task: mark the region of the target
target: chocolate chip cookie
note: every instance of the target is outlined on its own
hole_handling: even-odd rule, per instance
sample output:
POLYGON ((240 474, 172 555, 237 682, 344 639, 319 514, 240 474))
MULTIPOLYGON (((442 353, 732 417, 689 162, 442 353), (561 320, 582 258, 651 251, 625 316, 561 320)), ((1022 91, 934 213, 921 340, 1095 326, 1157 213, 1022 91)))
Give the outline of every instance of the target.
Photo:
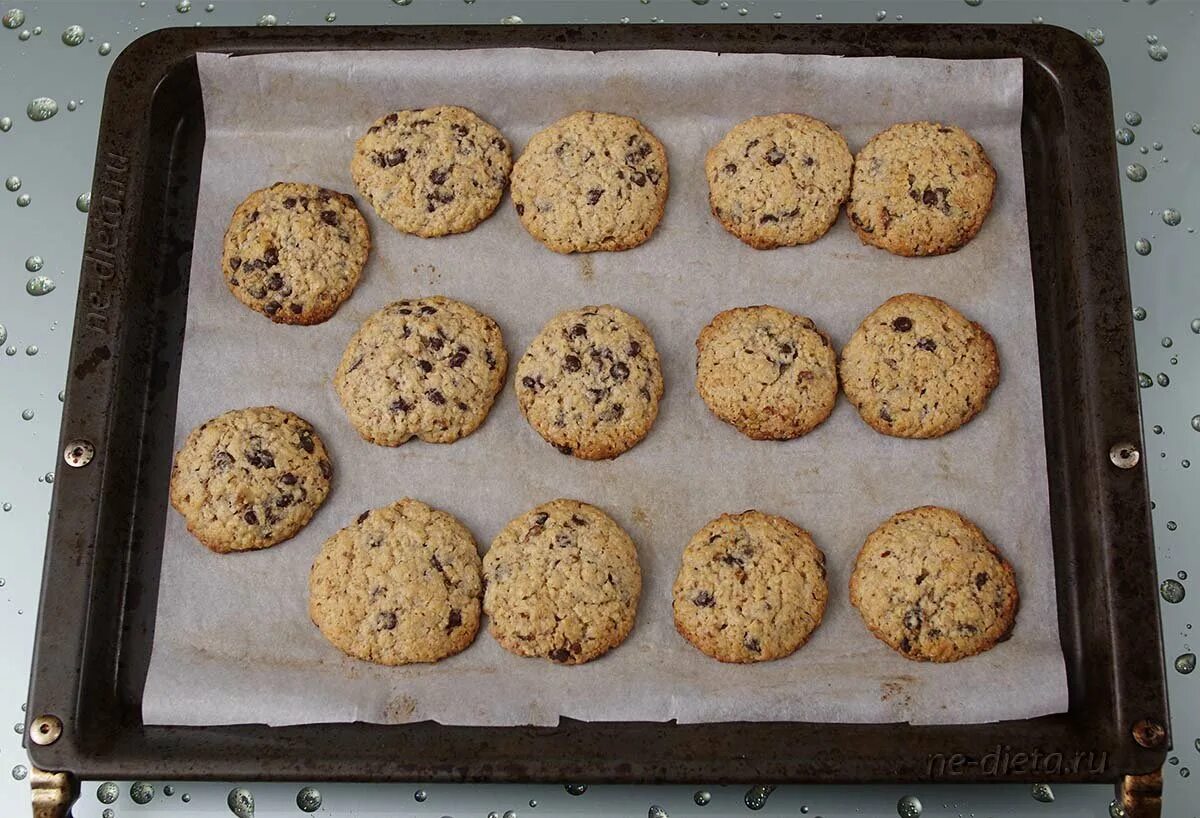
POLYGON ((484 610, 489 617, 489 632, 504 648, 520 656, 544 657, 561 664, 580 664, 593 660, 622 643, 633 628, 642 582, 636 547, 619 525, 598 508, 576 500, 559 499, 541 505, 511 521, 494 540, 482 563, 485 580, 484 610))
POLYGON ((843 349, 839 369, 844 391, 865 422, 881 433, 897 437, 918 438, 937 438, 962 426, 985 408, 989 395, 999 382, 1000 370, 996 347, 989 333, 945 303, 928 295, 906 294, 893 297, 867 316, 843 349))
POLYGON ((534 135, 515 164, 512 179, 512 196, 520 221, 531 234, 550 249, 561 253, 626 250, 641 244, 651 236, 662 216, 668 192, 669 175, 665 148, 639 120, 617 114, 582 111, 566 117, 534 135))
POLYGON ((399 446, 415 436, 426 442, 449 443, 470 434, 482 424, 504 382, 508 360, 501 333, 494 320, 466 304, 440 296, 395 301, 368 318, 349 341, 334 378, 334 387, 352 424, 363 438, 378 445, 399 446))
POLYGON ((540 436, 564 453, 588 460, 612 458, 626 451, 645 437, 657 416, 659 402, 664 390, 658 353, 648 330, 638 319, 612 305, 586 307, 561 313, 544 326, 516 366, 515 387, 521 412, 540 436))
POLYGON ((271 406, 232 410, 209 420, 192 431, 175 457, 169 485, 170 502, 184 518, 188 529, 203 545, 218 553, 266 548, 293 537, 307 524, 328 495, 333 469, 326 448, 311 424, 293 413, 271 406))
POLYGON ((1010 636, 1018 609, 1018 592, 1013 569, 975 524, 950 509, 926 506, 895 514, 868 537, 856 560, 850 583, 850 601, 859 611, 870 632, 909 659, 949 663, 987 650, 1010 636))
POLYGON ((807 317, 796 315, 773 306, 756 306, 731 309, 718 314, 702 331, 696 343, 698 352, 696 386, 708 407, 720 418, 754 440, 784 440, 802 436, 823 422, 833 410, 838 393, 837 358, 827 336, 807 317))
POLYGON ((724 662, 749 663, 786 657, 803 645, 821 622, 828 597, 824 556, 807 532, 786 519, 752 510, 735 515, 724 514, 699 530, 685 548, 673 591, 674 620, 679 633, 706 655, 724 662))
POLYGON ((309 610, 311 619, 331 643, 350 656, 383 665, 434 662, 462 651, 473 642, 480 624, 481 564, 475 541, 468 530, 454 517, 414 499, 402 499, 394 504, 362 512, 355 521, 327 540, 312 565, 309 582, 309 610))
POLYGON ((807 244, 823 236, 835 222, 842 204, 849 194, 853 159, 843 136, 821 121, 801 114, 783 113, 755 117, 737 124, 708 152, 705 168, 709 184, 709 199, 713 214, 729 232, 750 246, 761 249, 807 244))
POLYGON ((282 182, 250 194, 236 209, 224 238, 222 269, 227 286, 239 301, 279 323, 310 325, 326 321, 352 293, 359 280, 371 244, 367 223, 350 196, 314 185, 292 182, 282 182))
POLYGON ((852 226, 863 242, 903 256, 929 256, 953 252, 968 243, 980 230, 990 210, 995 192, 996 174, 983 148, 960 127, 929 122, 914 122, 895 125, 874 136, 856 156, 851 191, 847 209, 852 226))
POLYGON ((432 108, 396 111, 378 119, 357 142, 350 169, 355 185, 383 219, 402 232, 424 237, 434 237, 469 231, 492 214, 501 199, 513 164, 509 143, 496 128, 465 107, 441 106, 432 108))

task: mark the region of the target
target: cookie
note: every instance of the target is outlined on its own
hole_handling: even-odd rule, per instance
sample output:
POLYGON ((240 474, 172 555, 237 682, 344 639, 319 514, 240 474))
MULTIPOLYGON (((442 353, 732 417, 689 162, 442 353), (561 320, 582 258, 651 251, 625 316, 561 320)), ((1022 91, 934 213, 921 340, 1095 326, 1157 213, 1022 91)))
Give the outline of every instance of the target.
POLYGON ((362 512, 355 521, 328 539, 313 562, 309 580, 309 614, 327 640, 349 656, 384 665, 434 662, 460 652, 473 642, 480 624, 481 564, 475 541, 468 530, 451 515, 413 499, 403 499, 393 504, 362 512))
POLYGON ((346 348, 334 378, 334 387, 352 424, 363 438, 378 445, 399 446, 415 436, 426 442, 449 443, 470 434, 483 423, 504 381, 508 360, 501 333, 495 321, 466 304, 440 296, 396 301, 370 316, 355 333, 346 348))
POLYGON ((698 352, 696 386, 703 399, 716 416, 754 440, 784 440, 802 436, 821 424, 833 410, 838 393, 837 358, 827 336, 807 317, 795 315, 773 306, 752 306, 722 311, 704 328, 696 342, 698 352))
POLYGON ((754 117, 737 124, 708 152, 705 165, 711 210, 726 230, 754 248, 765 249, 811 243, 825 234, 836 221, 840 208, 849 195, 853 158, 843 136, 821 121, 801 114, 781 113, 754 117))
POLYGON ((293 413, 271 406, 231 410, 194 428, 175 457, 169 484, 170 502, 183 517, 189 530, 202 544, 219 553, 266 548, 293 537, 307 524, 328 495, 333 469, 326 448, 310 423, 293 413))
POLYGON ((519 218, 528 232, 550 249, 562 253, 624 250, 640 245, 650 237, 662 217, 669 186, 668 162, 663 144, 638 120, 617 114, 582 111, 566 117, 534 135, 513 167, 512 196, 519 218))
POLYGON ((874 136, 856 156, 847 211, 853 228, 863 242, 903 256, 925 256, 946 254, 961 248, 977 234, 991 208, 995 190, 996 174, 983 148, 961 128, 929 122, 914 122, 895 125, 874 136))
POLYGON ((906 294, 892 297, 864 319, 842 351, 839 369, 844 391, 865 422, 883 434, 909 438, 930 438, 942 436, 962 426, 983 410, 1000 377, 999 361, 993 339, 984 329, 938 299, 924 295, 906 294))
POLYGON ((350 196, 315 185, 281 181, 266 189, 253 192, 236 208, 224 238, 221 268, 228 288, 239 301, 279 323, 309 325, 326 321, 354 291, 370 251, 370 237, 367 223, 350 196))
POLYGON ((673 588, 674 619, 677 631, 704 654, 724 662, 747 663, 772 660, 788 656, 803 645, 821 622, 828 596, 824 555, 807 532, 786 519, 752 510, 735 515, 725 514, 708 523, 693 536, 683 552, 682 563, 673 588))
POLYGON ((464 107, 442 106, 431 108, 396 111, 378 119, 357 142, 350 169, 355 185, 383 219, 402 232, 424 237, 435 237, 469 231, 491 215, 501 200, 512 167, 511 148, 499 130, 464 107))
POLYGON ((953 510, 927 505, 896 514, 870 534, 857 557, 850 582, 850 600, 874 635, 909 659, 949 663, 987 650, 1010 636, 1018 609, 1018 591, 1013 569, 976 525, 953 510))
POLYGON ((612 458, 630 449, 646 436, 656 417, 664 388, 658 353, 648 330, 637 318, 611 305, 592 306, 561 313, 544 326, 517 364, 515 386, 520 410, 533 428, 547 441, 564 453, 588 460, 612 458))
POLYGON ((489 632, 506 649, 520 656, 544 657, 561 664, 580 664, 593 660, 622 643, 633 628, 642 585, 641 573, 635 544, 617 523, 596 507, 575 500, 558 499, 539 506, 511 521, 497 536, 483 560, 485 587, 483 607, 489 618, 489 632))

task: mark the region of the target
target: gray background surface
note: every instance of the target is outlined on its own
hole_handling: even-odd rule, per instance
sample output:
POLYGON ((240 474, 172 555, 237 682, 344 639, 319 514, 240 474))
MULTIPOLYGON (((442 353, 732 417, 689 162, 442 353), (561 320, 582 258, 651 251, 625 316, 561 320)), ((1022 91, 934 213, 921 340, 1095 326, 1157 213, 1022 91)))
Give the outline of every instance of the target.
MULTIPOLYGON (((528 23, 622 21, 634 23, 812 21, 820 14, 826 22, 1045 22, 1078 31, 1103 30, 1100 51, 1111 69, 1116 123, 1130 110, 1141 114, 1132 144, 1119 148, 1133 298, 1146 314, 1136 325, 1140 367, 1150 384, 1142 392, 1160 579, 1186 572, 1184 601, 1162 605, 1175 746, 1166 770, 1165 816, 1196 816, 1200 798, 1200 747, 1199 674, 1173 671, 1176 657, 1196 651, 1192 626, 1200 609, 1193 578, 1200 576, 1200 511, 1196 507, 1200 438, 1191 421, 1200 411, 1200 335, 1190 327, 1200 316, 1200 290, 1195 259, 1200 240, 1191 229, 1200 218, 1200 102, 1193 80, 1200 72, 1200 4, 1183 0, 1083 0, 1054 2, 935 0, 790 2, 786 0, 713 0, 699 5, 691 0, 414 0, 404 7, 385 0, 313 3, 278 0, 214 0, 214 4, 191 0, 187 11, 177 11, 175 0, 17 3, 27 18, 16 30, 0 29, 0 117, 12 117, 12 130, 0 133, 0 177, 20 176, 20 191, 0 190, 0 320, 8 334, 0 360, 0 510, 0 550, 0 649, 10 670, 0 676, 0 706, 15 726, 0 743, 0 791, 0 815, 28 815, 29 795, 19 732, 23 710, 52 476, 59 464, 55 451, 85 219, 74 203, 89 186, 105 74, 115 54, 146 30, 183 25, 253 25, 272 14, 278 24, 323 24, 332 10, 338 24, 493 23, 515 14, 528 23), (25 260, 38 254, 58 288, 42 297, 27 296, 25 260), (45 95, 58 100, 59 114, 46 122, 32 122, 24 113, 29 100, 45 95), (60 39, 69 24, 82 26, 88 38, 75 48, 60 39), (1157 36, 1169 58, 1152 60, 1147 36, 1157 36), (1148 169, 1146 180, 1134 183, 1124 171, 1133 162, 1148 169), (1179 210, 1183 221, 1172 228, 1161 220, 1164 207, 1179 210), (1145 257, 1131 251, 1137 238, 1149 240, 1153 250, 1145 257), (97 53, 103 42, 112 43, 109 57, 97 53), (22 193, 31 197, 27 207, 16 204, 22 193)), ((324 794, 321 815, 519 815, 642 815, 658 805, 672 816, 746 814, 745 787, 593 787, 577 798, 558 786, 314 785, 324 794), (711 804, 698 807, 692 797, 698 790, 712 792, 711 804)), ((900 797, 918 796, 927 816, 1103 816, 1112 793, 1106 786, 1057 786, 1055 804, 1038 803, 1027 786, 784 787, 767 798, 763 815, 895 815, 900 797)), ((97 782, 86 782, 76 815, 97 818, 108 808, 117 816, 230 815, 226 797, 235 783, 156 782, 149 804, 134 804, 124 781, 117 802, 107 807, 96 799, 97 782)), ((252 785, 258 816, 297 815, 297 785, 252 785)))

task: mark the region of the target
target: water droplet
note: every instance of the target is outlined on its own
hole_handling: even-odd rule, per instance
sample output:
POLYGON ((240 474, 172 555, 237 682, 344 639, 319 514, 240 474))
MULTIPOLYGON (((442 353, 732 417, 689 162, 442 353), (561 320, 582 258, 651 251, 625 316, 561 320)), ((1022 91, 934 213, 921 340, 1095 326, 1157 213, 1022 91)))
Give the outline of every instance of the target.
POLYGON ((18 764, 12 768, 12 777, 16 780, 22 780, 26 778, 28 774, 28 768, 22 764, 18 764))
POLYGON ((111 44, 108 42, 102 42, 98 48, 98 52, 100 56, 108 56, 111 52, 111 44))
POLYGON ((508 810, 503 814, 503 818, 517 818, 517 813, 512 810, 508 810))
POLYGON ((1148 388, 1153 385, 1153 381, 1147 373, 1139 373, 1138 378, 1138 383, 1141 388, 1148 388))
POLYGON ((1173 208, 1165 208, 1162 213, 1162 218, 1163 222, 1170 226, 1176 226, 1180 224, 1182 218, 1180 212, 1173 208))
POLYGON ((740 7, 738 10, 738 14, 741 16, 746 16, 749 12, 748 8, 744 7, 740 7))
POLYGON ((6 189, 11 192, 15 192, 20 189, 22 182, 18 176, 13 175, 6 178, 5 183, 6 189))
POLYGON ((1186 767, 1181 767, 1179 771, 1179 775, 1184 778, 1190 777, 1190 769, 1186 767))
POLYGON ((707 5, 709 1, 710 0, 692 0, 692 2, 696 5, 700 6, 707 5))
POLYGON ((1149 255, 1152 249, 1151 243, 1146 238, 1138 238, 1135 242, 1134 246, 1135 252, 1142 256, 1149 255))
POLYGON ((524 22, 520 16, 516 15, 508 15, 500 19, 501 24, 508 25, 518 25, 524 22))
POLYGON ((393 3, 398 6, 407 6, 411 4, 413 0, 392 0, 393 3))
POLYGON ((60 390, 59 394, 58 395, 58 399, 60 402, 64 402, 65 398, 65 390, 60 390))
POLYGON ((163 787, 163 792, 165 796, 173 796, 175 792, 175 789, 173 785, 168 784, 163 787))
POLYGON ((37 255, 32 255, 25 260, 25 269, 30 272, 37 272, 41 270, 44 264, 43 259, 37 255))
POLYGON ((1192 428, 1196 431, 1200 432, 1200 414, 1193 416, 1190 421, 1192 428))
POLYGON ((588 790, 588 785, 584 784, 566 784, 564 787, 567 793, 572 796, 582 796, 588 790))
POLYGON ((182 13, 188 13, 191 9, 191 4, 190 0, 178 0, 176 7, 177 12, 182 13))
POLYGON ((1181 580, 1185 580, 1189 577, 1186 571, 1180 570, 1182 571, 1177 572, 1177 577, 1181 580))
POLYGON ((322 797, 320 792, 315 787, 307 786, 299 791, 296 798, 297 807, 303 812, 308 813, 316 812, 322 806, 322 797))
POLYGON ((419 789, 414 792, 414 800, 418 802, 418 803, 422 803, 427 800, 428 796, 427 792, 423 789, 419 789))
POLYGON ((1147 316, 1147 312, 1144 308, 1140 306, 1136 306, 1133 311, 1133 315, 1134 319, 1139 321, 1144 320, 1147 316))
POLYGON ((17 348, 13 345, 9 345, 5 350, 5 354, 10 357, 15 356, 17 352, 17 348))
POLYGON ((251 818, 254 814, 254 799, 252 793, 247 789, 243 787, 237 787, 229 791, 226 802, 230 811, 239 818, 251 818))
POLYGON ((1181 602, 1184 598, 1186 594, 1186 589, 1181 583, 1173 579, 1167 579, 1162 582, 1160 586, 1160 594, 1166 602, 1175 604, 1181 602))
POLYGON ((215 3, 208 3, 205 7, 205 13, 212 13, 215 9, 215 3))
POLYGON ((627 16, 624 16, 619 19, 620 24, 626 24, 630 23, 631 19, 631 18, 627 16))
POLYGON ((808 806, 806 805, 801 805, 800 810, 801 814, 808 814, 810 810, 808 806))
POLYGON ((1039 15, 1033 17, 1031 21, 1034 24, 1044 24, 1045 20, 1043 16, 1039 15))
POLYGON ((1134 182, 1141 182, 1145 180, 1147 176, 1147 171, 1145 167, 1138 163, 1130 163, 1126 169, 1126 174, 1129 179, 1134 182))
POLYGON ((90 198, 91 200, 90 192, 85 192, 78 196, 75 204, 78 211, 86 213, 90 207, 90 198))
POLYGON ((80 45, 84 40, 86 35, 83 28, 78 25, 70 25, 62 32, 61 39, 64 44, 70 47, 74 47, 80 45))
POLYGON ((14 732, 20 735, 24 733, 24 724, 21 722, 16 722, 13 727, 14 732))
POLYGON ((965 0, 966 5, 973 7, 977 7, 981 5, 984 0, 965 0))
POLYGON ((1143 154, 1144 155, 1148 154, 1149 150, 1149 148, 1145 146, 1140 146, 1138 149, 1139 153, 1143 154))
POLYGON ((44 475, 44 481, 48 484, 53 484, 55 479, 53 472, 49 472, 44 475))
POLYGON ((724 1, 719 4, 719 8, 723 10, 727 10, 729 7, 729 3, 724 1))
POLYGON ((6 327, 2 324, 0 324, 0 346, 7 340, 8 334, 6 327))
POLYGON ((101 814, 101 818, 116 818, 116 814, 114 810, 110 808, 105 808, 101 814))
POLYGON ((656 805, 650 805, 648 812, 648 818, 669 818, 669 814, 663 807, 656 805))
POLYGON ((43 32, 42 26, 34 26, 32 30, 33 35, 40 36, 43 32))
POLYGON ((534 799, 530 799, 529 804, 530 808, 535 808, 538 806, 538 802, 534 799))
POLYGON ((190 794, 185 792, 185 793, 181 794, 180 798, 183 803, 188 803, 192 800, 190 794))
POLYGON ((1085 39, 1095 46, 1099 46, 1103 44, 1105 40, 1104 32, 1099 27, 1091 27, 1085 30, 1085 39))
POLYGON ((46 295, 54 290, 56 286, 52 279, 44 275, 39 275, 30 278, 27 282, 26 286, 26 290, 29 295, 36 296, 46 295))
POLYGON ((1175 531, 1177 528, 1177 523, 1174 521, 1167 521, 1166 528, 1170 531, 1175 531))
POLYGON ((1166 348, 1170 348, 1173 344, 1173 340, 1168 336, 1162 338, 1161 343, 1162 347, 1166 348))
POLYGON ((38 353, 39 349, 37 345, 32 344, 27 347, 25 351, 28 356, 34 356, 38 353))
POLYGON ((1160 425, 1155 425, 1151 428, 1154 434, 1163 434, 1163 427, 1160 425))
MULTIPOLYGON (((10 512, 12 509, 12 504, 9 502, 5 502, 2 507, 4 512, 10 512)), ((3 584, 1 580, 0 584, 3 584)))
POLYGON ((921 802, 916 796, 906 795, 899 800, 897 804, 897 811, 900 818, 918 818, 922 813, 923 808, 921 802))
POLYGON ((18 39, 23 42, 29 40, 31 36, 31 32, 27 29, 23 29, 18 35, 18 39))
POLYGON ((130 787, 129 793, 131 800, 140 805, 144 805, 150 802, 154 796, 154 789, 152 785, 144 782, 134 782, 130 787))
POLYGON ((1163 144, 1159 141, 1154 141, 1151 146, 1154 150, 1159 151, 1163 150, 1163 144))
POLYGON ((332 23, 336 21, 338 15, 333 11, 329 11, 325 16, 326 22, 332 23))
POLYGON ((1164 373, 1159 372, 1156 377, 1156 380, 1159 385, 1163 387, 1169 386, 1170 382, 1169 376, 1164 373))
POLYGON ((1135 127, 1141 124, 1143 120, 1142 116, 1136 111, 1130 111, 1124 113, 1124 121, 1129 125, 1135 127))
POLYGON ((31 202, 31 198, 29 194, 20 194, 16 199, 16 203, 18 207, 27 207, 31 202))
POLYGON ((814 18, 817 21, 822 21, 823 19, 823 14, 821 13, 817 13, 814 18))
POLYGON ((30 409, 24 409, 21 414, 21 418, 26 421, 29 421, 33 419, 35 415, 34 410, 30 409))
POLYGON ((776 789, 776 785, 758 785, 748 790, 744 797, 744 802, 747 807, 752 810, 759 810, 764 807, 771 793, 776 789))
POLYGON ((1154 44, 1159 42, 1159 37, 1155 34, 1147 34, 1146 37, 1146 42, 1149 44, 1154 44))
POLYGON ((1040 802, 1047 803, 1052 803, 1054 800, 1054 794, 1049 784, 1041 783, 1036 783, 1032 785, 1031 795, 1034 799, 1040 802))
POLYGON ((0 117, 0 132, 7 132, 11 129, 12 125, 12 120, 9 116, 0 117))
POLYGON ((1197 658, 1195 653, 1185 653, 1177 657, 1174 662, 1175 670, 1181 674, 1191 674, 1196 668, 1197 658))
POLYGON ((887 11, 885 9, 881 9, 875 13, 875 17, 876 21, 882 21, 886 19, 887 15, 887 11))
POLYGON ((1148 46, 1148 54, 1152 60, 1160 62, 1165 61, 1168 57, 1168 50, 1166 46, 1158 43, 1148 46))
POLYGON ((44 121, 53 117, 58 111, 58 104, 54 99, 47 97, 36 97, 28 103, 26 111, 29 119, 35 121, 44 121))
POLYGON ((259 19, 257 25, 261 27, 268 27, 275 26, 277 22, 277 19, 275 15, 268 13, 262 15, 259 19))
POLYGON ((775 11, 772 15, 774 19, 781 19, 783 15, 782 11, 775 11))
POLYGON ((695 804, 699 806, 707 806, 711 801, 711 793, 705 790, 699 790, 694 793, 693 799, 695 804))
POLYGON ((0 20, 5 28, 11 29, 15 29, 23 25, 25 19, 25 13, 20 8, 13 8, 6 12, 0 20))
POLYGON ((1129 145, 1133 143, 1135 139, 1134 132, 1128 128, 1122 128, 1116 130, 1116 141, 1122 145, 1129 145))

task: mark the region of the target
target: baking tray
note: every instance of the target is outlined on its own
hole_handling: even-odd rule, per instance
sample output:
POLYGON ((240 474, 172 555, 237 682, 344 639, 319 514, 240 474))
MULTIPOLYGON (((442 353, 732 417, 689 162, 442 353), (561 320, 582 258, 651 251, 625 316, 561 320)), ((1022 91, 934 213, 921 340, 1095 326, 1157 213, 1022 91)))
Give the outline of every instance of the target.
POLYGON ((92 778, 647 782, 1108 781, 1161 768, 1170 741, 1145 467, 1117 468, 1115 453, 1140 450, 1140 416, 1108 74, 1099 55, 1076 34, 1049 26, 718 25, 714 26, 591 26, 173 29, 149 33, 126 49, 112 66, 104 103, 60 442, 65 452, 84 441, 96 450, 87 466, 60 469, 54 492, 27 716, 61 719, 61 737, 28 747, 37 767, 92 778), (204 125, 194 53, 207 50, 243 54, 290 50, 474 48, 535 47, 585 50, 675 48, 713 51, 1024 60, 1023 143, 1061 639, 1068 669, 1069 712, 1028 720, 956 726, 783 723, 588 723, 564 720, 556 727, 500 728, 349 724, 195 727, 144 726, 141 697, 152 642, 204 125))

